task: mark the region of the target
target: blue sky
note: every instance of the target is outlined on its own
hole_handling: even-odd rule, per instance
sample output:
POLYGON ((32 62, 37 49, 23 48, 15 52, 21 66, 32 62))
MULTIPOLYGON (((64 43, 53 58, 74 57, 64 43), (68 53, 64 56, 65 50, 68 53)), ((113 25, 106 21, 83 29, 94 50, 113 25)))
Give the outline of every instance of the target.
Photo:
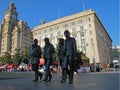
MULTIPOLYGON (((83 0, 20 0, 14 0, 15 4, 16 7, 19 14, 19 20, 25 20, 23 21, 27 22, 31 29, 32 29, 40 24, 40 19, 43 18, 47 22, 54 20, 58 18, 58 12, 60 9, 60 17, 68 16, 69 15, 83 11, 83 6, 82 2, 83 0)), ((107 31, 113 41, 113 45, 120 45, 120 40, 119 19, 119 0, 85 0, 83 1, 85 1, 85 9, 89 9, 91 8, 96 11, 97 14, 107 31)), ((0 24, 4 16, 4 12, 6 11, 12 0, 0 0, 0 24)))

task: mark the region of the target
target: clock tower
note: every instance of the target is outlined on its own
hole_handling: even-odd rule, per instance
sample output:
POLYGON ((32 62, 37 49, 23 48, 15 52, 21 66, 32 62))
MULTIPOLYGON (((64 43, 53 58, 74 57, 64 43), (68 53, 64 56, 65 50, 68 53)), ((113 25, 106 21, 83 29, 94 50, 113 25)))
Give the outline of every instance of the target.
POLYGON ((17 51, 15 50, 18 49, 21 51, 19 52, 24 52, 25 48, 28 47, 28 49, 31 44, 31 43, 33 36, 32 38, 32 33, 30 28, 27 23, 22 20, 18 20, 18 11, 17 13, 16 8, 14 3, 13 0, 10 4, 10 5, 6 11, 5 10, 4 17, 1 24, 0 25, 0 55, 3 56, 6 52, 8 53, 9 51, 10 55, 15 55, 13 54, 17 51))
POLYGON ((13 1, 10 3, 10 5, 7 10, 4 14, 4 19, 2 20, 1 29, 0 27, 1 31, 0 29, 1 33, 1 54, 3 54, 9 51, 11 51, 11 49, 12 45, 11 47, 12 39, 12 32, 15 26, 17 25, 18 21, 18 11, 17 13, 16 8, 13 1))
MULTIPOLYGON (((13 29, 15 25, 16 26, 18 21, 18 12, 16 11, 16 8, 13 1, 10 3, 10 6, 8 7, 8 10, 5 12, 5 14, 4 14, 4 21, 3 21, 5 24, 8 24, 9 27, 10 27, 9 29, 13 29), (5 22, 4 21, 5 21, 5 22)), ((10 30, 11 31, 11 30, 10 30)))

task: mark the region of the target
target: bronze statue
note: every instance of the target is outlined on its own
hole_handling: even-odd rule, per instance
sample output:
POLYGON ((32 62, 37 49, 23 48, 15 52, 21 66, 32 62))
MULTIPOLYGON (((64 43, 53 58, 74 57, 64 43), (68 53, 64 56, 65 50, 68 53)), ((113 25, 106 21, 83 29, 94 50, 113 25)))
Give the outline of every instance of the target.
POLYGON ((72 84, 73 82, 74 68, 74 58, 76 54, 77 50, 76 44, 76 40, 74 38, 70 37, 70 32, 67 30, 65 30, 64 35, 66 38, 64 48, 64 52, 65 58, 64 59, 63 66, 61 67, 65 68, 63 69, 67 71, 65 73, 64 71, 64 76, 67 80, 66 76, 67 78, 67 72, 69 75, 69 83, 67 84, 72 84), (68 68, 69 65, 69 70, 68 68))
POLYGON ((63 61, 65 56, 64 53, 64 39, 62 38, 57 39, 59 40, 58 47, 58 55, 59 63, 61 67, 62 71, 62 80, 60 82, 62 83, 66 81, 66 77, 64 77, 64 73, 65 71, 63 67, 62 69, 62 63, 65 61, 63 61))
POLYGON ((44 41, 45 41, 44 52, 45 68, 46 68, 45 71, 45 79, 42 80, 46 82, 48 81, 51 81, 52 75, 51 76, 50 66, 52 63, 53 55, 55 51, 53 45, 50 43, 48 38, 45 38, 44 41), (49 78, 49 79, 48 80, 48 78, 49 78))
POLYGON ((34 38, 33 43, 30 48, 30 64, 32 64, 32 69, 35 73, 35 80, 34 78, 33 82, 37 82, 38 80, 38 73, 39 61, 41 57, 41 49, 39 45, 38 46, 38 41, 39 40, 35 39, 34 38))

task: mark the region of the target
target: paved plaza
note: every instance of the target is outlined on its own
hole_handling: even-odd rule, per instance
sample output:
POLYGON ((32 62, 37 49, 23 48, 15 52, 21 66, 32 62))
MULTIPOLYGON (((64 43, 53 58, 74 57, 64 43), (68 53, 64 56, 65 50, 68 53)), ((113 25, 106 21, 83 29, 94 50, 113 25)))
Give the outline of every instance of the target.
POLYGON ((15 76, 13 76, 13 78, 9 76, 8 77, 10 78, 1 78, 4 77, 0 74, 1 75, 0 78, 0 90, 120 90, 119 83, 120 78, 119 77, 119 72, 108 72, 92 73, 81 73, 74 76, 74 82, 73 84, 61 83, 60 82, 60 75, 54 74, 53 73, 53 78, 51 82, 48 82, 46 83, 42 81, 40 81, 36 83, 32 82, 33 78, 33 74, 35 74, 31 72, 27 73, 29 72, 24 72, 22 73, 18 73, 17 77, 15 76), (18 76, 19 74, 21 75, 19 76, 18 76))

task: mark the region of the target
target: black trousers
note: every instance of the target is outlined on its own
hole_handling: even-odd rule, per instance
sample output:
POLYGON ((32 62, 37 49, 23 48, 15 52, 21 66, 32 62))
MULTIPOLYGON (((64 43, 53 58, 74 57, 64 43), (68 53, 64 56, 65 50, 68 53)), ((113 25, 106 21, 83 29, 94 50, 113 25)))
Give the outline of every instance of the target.
POLYGON ((35 80, 38 80, 39 73, 38 72, 39 64, 32 64, 32 69, 35 73, 35 80))
POLYGON ((50 79, 52 77, 50 67, 52 60, 48 58, 48 59, 45 60, 45 69, 46 67, 45 72, 45 79, 49 80, 47 79, 49 78, 50 79))
POLYGON ((66 78, 64 74, 65 72, 65 71, 62 67, 62 65, 64 58, 62 55, 60 58, 59 56, 59 62, 60 66, 62 69, 62 80, 66 80, 67 76, 66 78))
POLYGON ((73 56, 66 56, 63 62, 63 78, 66 79, 67 79, 67 74, 69 77, 69 81, 73 81, 74 69, 74 61, 73 56))

